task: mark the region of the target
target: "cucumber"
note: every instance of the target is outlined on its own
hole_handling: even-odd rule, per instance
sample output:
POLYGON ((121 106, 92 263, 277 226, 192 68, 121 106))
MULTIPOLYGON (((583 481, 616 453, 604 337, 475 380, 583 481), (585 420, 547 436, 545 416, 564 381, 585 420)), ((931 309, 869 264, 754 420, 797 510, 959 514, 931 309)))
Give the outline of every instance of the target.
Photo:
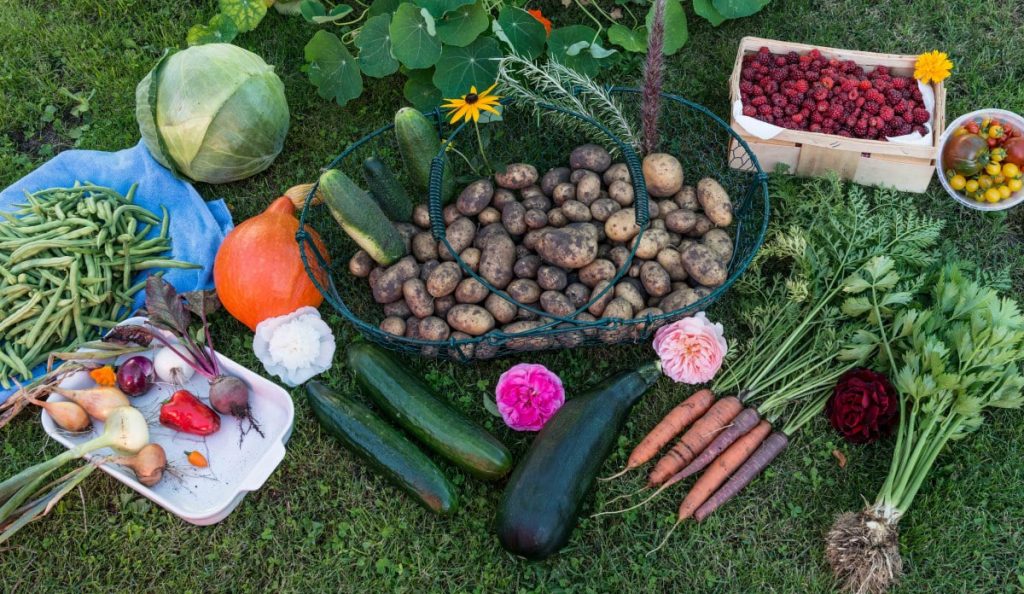
POLYGON ((583 395, 571 399, 546 423, 511 476, 499 504, 496 523, 499 541, 507 551, 530 559, 544 559, 558 552, 567 542, 576 524, 583 500, 603 462, 612 449, 630 409, 660 376, 658 368, 652 363, 634 371, 625 372, 606 380, 583 395))
POLYGON ((403 238, 382 210, 367 192, 357 186, 349 177, 339 170, 330 169, 320 177, 319 188, 325 203, 333 216, 345 232, 379 264, 388 265, 396 261, 405 255, 406 249, 403 238))
POLYGON ((506 475, 512 467, 512 455, 499 440, 446 403, 438 399, 421 379, 410 372, 389 352, 373 344, 364 342, 352 344, 347 351, 347 362, 364 394, 387 415, 426 446, 478 478, 493 480, 506 475))
POLYGON ((388 166, 376 157, 372 156, 363 161, 363 174, 371 194, 386 215, 393 221, 411 222, 412 217, 413 203, 406 191, 388 166))
MULTIPOLYGON (((436 126, 418 110, 406 106, 397 112, 394 120, 396 136, 407 174, 416 186, 424 190, 428 190, 431 164, 433 158, 438 155, 441 145, 436 126)), ((450 162, 445 160, 442 182, 441 195, 442 203, 448 203, 454 195, 454 178, 450 162)))
POLYGON ((321 425, 344 446, 365 460, 395 485, 413 496, 426 508, 439 514, 450 514, 457 506, 457 497, 453 487, 440 470, 421 450, 364 405, 347 396, 333 392, 316 380, 307 383, 308 402, 321 425))

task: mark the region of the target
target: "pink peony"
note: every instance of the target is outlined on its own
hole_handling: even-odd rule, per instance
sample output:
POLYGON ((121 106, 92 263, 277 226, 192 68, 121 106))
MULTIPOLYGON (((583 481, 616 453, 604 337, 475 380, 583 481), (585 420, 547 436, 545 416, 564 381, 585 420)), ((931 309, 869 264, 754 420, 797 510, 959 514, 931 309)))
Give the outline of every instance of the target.
POLYGON ((513 366, 501 375, 496 386, 496 402, 498 410, 509 427, 518 431, 539 431, 564 403, 564 388, 559 377, 542 365, 525 363, 513 366))
POLYGON ((662 368, 665 374, 676 382, 691 384, 700 384, 711 380, 720 368, 728 348, 722 325, 708 320, 704 312, 698 312, 694 316, 682 319, 659 329, 654 336, 653 347, 661 361, 662 368))

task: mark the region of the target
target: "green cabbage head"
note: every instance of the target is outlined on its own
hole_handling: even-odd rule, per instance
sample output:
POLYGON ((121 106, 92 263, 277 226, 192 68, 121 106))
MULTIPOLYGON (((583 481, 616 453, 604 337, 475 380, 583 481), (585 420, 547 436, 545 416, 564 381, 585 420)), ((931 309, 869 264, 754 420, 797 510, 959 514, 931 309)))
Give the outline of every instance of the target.
POLYGON ((221 183, 240 180, 265 170, 281 151, 289 124, 289 112, 282 82, 270 66, 254 53, 230 44, 217 43, 195 46, 163 57, 136 88, 136 116, 144 142, 155 159, 177 173, 193 180, 210 183, 221 183))

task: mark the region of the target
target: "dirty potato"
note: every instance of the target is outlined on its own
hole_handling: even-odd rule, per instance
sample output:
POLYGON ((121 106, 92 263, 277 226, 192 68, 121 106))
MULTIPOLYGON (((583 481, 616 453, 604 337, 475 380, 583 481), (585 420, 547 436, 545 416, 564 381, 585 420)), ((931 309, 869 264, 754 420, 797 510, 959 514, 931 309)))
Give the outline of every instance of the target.
POLYGON ((521 235, 527 232, 526 217, 526 210, 524 206, 517 202, 509 202, 503 207, 502 212, 501 221, 508 233, 514 236, 521 235))
POLYGON ((696 226, 697 220, 697 215, 691 210, 680 207, 668 214, 665 218, 665 225, 668 230, 680 234, 685 234, 689 232, 696 226))
POLYGON ((539 255, 547 262, 568 269, 576 269, 587 265, 596 258, 598 246, 598 235, 596 229, 592 226, 585 223, 577 225, 572 225, 562 228, 548 228, 540 237, 536 249, 539 255))
POLYGON ((680 208, 684 208, 693 211, 699 210, 701 206, 697 198, 696 189, 692 186, 684 186, 680 191, 673 196, 673 200, 678 204, 680 208))
MULTIPOLYGON (((456 255, 472 245, 476 234, 476 224, 469 218, 460 216, 460 217, 448 225, 445 234, 446 239, 456 255)), ((440 260, 445 261, 454 260, 452 253, 442 244, 438 250, 440 260)))
POLYGON ((460 253, 460 258, 467 267, 474 272, 478 271, 481 254, 481 249, 474 247, 468 247, 460 253))
POLYGON ((714 178, 703 178, 697 183, 697 198, 701 205, 706 216, 718 227, 725 227, 731 224, 733 219, 733 206, 726 191, 714 178))
POLYGON ((640 232, 640 228, 636 223, 636 215, 633 208, 625 208, 612 214, 605 223, 604 228, 606 235, 610 240, 620 242, 626 242, 631 240, 640 232))
POLYGON ((727 278, 727 270, 725 265, 715 252, 702 244, 692 244, 682 255, 682 262, 688 274, 695 282, 708 287, 716 287, 724 283, 727 278))
POLYGON ((499 233, 489 238, 481 251, 478 274, 498 289, 504 289, 513 278, 513 267, 515 260, 515 245, 510 237, 504 233, 499 233))
POLYGON ((602 281, 593 288, 591 295, 592 299, 600 294, 600 297, 589 306, 587 311, 591 314, 598 317, 602 316, 604 309, 615 296, 615 291, 613 287, 609 288, 611 286, 609 281, 602 281))
POLYGON ((608 197, 624 208, 630 206, 634 203, 635 197, 633 186, 628 182, 617 180, 610 185, 607 192, 608 197))
POLYGON ((376 278, 371 278, 371 289, 374 300, 379 303, 389 303, 402 298, 402 285, 407 280, 418 277, 420 267, 412 255, 404 257, 386 269, 376 278))
POLYGON ((421 339, 435 341, 442 341, 448 339, 450 334, 450 327, 441 317, 435 316, 424 317, 419 322, 418 332, 421 339))
POLYGON ((576 282, 568 285, 564 291, 565 296, 567 297, 574 310, 580 308, 588 302, 590 297, 590 288, 580 282, 576 282))
POLYGON ((492 315, 484 308, 478 305, 464 304, 458 304, 451 308, 447 315, 448 324, 455 330, 466 333, 471 336, 479 336, 489 331, 494 328, 495 321, 492 315))
POLYGON ((506 292, 519 303, 528 304, 534 303, 539 299, 542 289, 538 283, 531 279, 521 278, 512 281, 507 287, 506 292))
POLYGON ((544 210, 536 209, 528 209, 524 216, 526 225, 528 229, 538 229, 547 226, 548 222, 548 217, 544 210))
POLYGON ((601 189, 601 178, 595 173, 591 171, 579 170, 585 172, 576 183, 576 195, 575 199, 583 204, 588 205, 600 197, 601 189))
POLYGON ((548 196, 553 197, 554 189, 560 184, 568 182, 571 172, 569 168, 565 167, 557 167, 547 171, 541 179, 540 186, 542 191, 548 196))
POLYGON ((461 214, 468 216, 475 216, 489 206, 494 193, 494 187, 492 183, 489 179, 480 179, 470 184, 461 192, 456 201, 456 207, 461 214))
POLYGON ((700 298, 690 287, 682 287, 670 293, 661 300, 658 307, 667 313, 683 309, 697 302, 700 298))
POLYGON ((539 178, 538 172, 533 165, 524 163, 515 163, 507 166, 504 171, 495 174, 495 181, 500 187, 512 190, 520 190, 536 183, 539 178))
POLYGON ((360 249, 350 258, 348 265, 350 273, 359 278, 366 278, 374 268, 376 264, 368 254, 368 253, 360 249))
POLYGON ((659 264, 653 261, 648 261, 641 266, 640 279, 647 293, 652 296, 659 297, 667 295, 671 290, 671 280, 667 271, 659 264))
POLYGON ((397 336, 402 336, 405 334, 406 326, 405 320, 399 317, 389 316, 383 319, 379 325, 380 329, 387 333, 397 336))
POLYGON ((437 259, 439 255, 437 242, 429 231, 422 231, 413 236, 411 243, 411 249, 412 253, 418 261, 423 262, 430 260, 437 259))
POLYGON ((576 196, 576 184, 568 182, 564 182, 557 185, 552 192, 552 199, 555 205, 559 206, 569 200, 575 200, 576 196))
POLYGON ((543 310, 553 315, 562 317, 570 315, 575 310, 568 299, 562 292, 548 290, 543 292, 540 297, 540 303, 543 310))
POLYGON ((541 261, 540 257, 534 254, 528 254, 518 258, 514 265, 514 275, 519 278, 528 279, 535 278, 538 270, 541 265, 541 261))
POLYGON ((538 269, 536 279, 539 286, 545 290, 561 291, 568 283, 566 271, 556 266, 543 265, 538 269))
POLYGON ((464 304, 476 304, 484 301, 489 294, 489 290, 481 283, 474 278, 464 278, 457 286, 454 293, 457 303, 464 304))
POLYGON ((654 259, 661 250, 669 246, 669 241, 668 233, 661 229, 651 228, 632 241, 631 247, 636 246, 636 257, 642 259, 647 260, 654 259))
POLYGON ((591 220, 592 216, 590 208, 581 202, 574 200, 567 200, 559 207, 567 220, 573 222, 586 222, 591 220))
POLYGON ((641 166, 649 195, 660 198, 665 197, 670 197, 679 192, 683 185, 683 171, 681 163, 673 156, 665 153, 654 153, 646 156, 641 166))
POLYGON ((504 324, 512 322, 515 318, 518 310, 517 306, 513 304, 496 294, 491 293, 484 302, 484 307, 488 310, 497 322, 497 323, 504 324))
POLYGON ((671 282, 684 281, 689 277, 682 263, 681 254, 678 250, 670 247, 660 251, 657 256, 657 263, 666 271, 671 282))
POLYGON ((418 278, 415 278, 404 281, 402 289, 403 297, 408 305, 412 314, 418 318, 423 318, 434 314, 434 298, 427 291, 424 281, 418 278))
POLYGON ((574 149, 570 155, 570 167, 573 169, 587 169, 599 174, 604 172, 611 166, 611 157, 607 150, 598 145, 592 144, 585 144, 574 149))
POLYGON ((734 248, 733 241, 726 231, 718 228, 715 228, 708 231, 702 238, 702 243, 718 255, 723 262, 727 262, 731 260, 734 248))
POLYGON ((617 270, 616 266, 612 261, 605 259, 597 259, 579 270, 579 281, 588 287, 594 287, 600 282, 613 278, 617 270))
POLYGON ((610 198, 599 198, 590 205, 590 213, 593 219, 602 222, 606 222, 609 217, 616 212, 621 209, 621 206, 616 202, 610 198))
POLYGON ((426 230, 430 228, 430 218, 428 206, 422 203, 414 206, 412 219, 414 224, 415 224, 422 229, 426 230))

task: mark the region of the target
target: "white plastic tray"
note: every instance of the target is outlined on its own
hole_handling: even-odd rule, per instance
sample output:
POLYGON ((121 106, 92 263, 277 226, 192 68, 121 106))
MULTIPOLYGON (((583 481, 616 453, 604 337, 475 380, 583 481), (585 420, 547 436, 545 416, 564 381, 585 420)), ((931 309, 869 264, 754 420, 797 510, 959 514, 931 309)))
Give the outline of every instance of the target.
MULTIPOLYGON (((250 386, 250 402, 254 418, 258 421, 265 436, 250 430, 239 446, 240 426, 234 417, 221 415, 221 430, 205 438, 177 432, 159 424, 159 406, 176 388, 159 382, 146 394, 130 399, 149 421, 151 442, 159 444, 165 449, 170 467, 160 482, 152 488, 140 484, 130 469, 106 462, 100 466, 103 471, 182 519, 196 525, 211 525, 226 518, 249 492, 259 489, 284 458, 285 446, 293 427, 294 407, 289 393, 276 384, 265 379, 218 353, 218 359, 224 372, 239 377, 250 386), (198 450, 207 458, 210 467, 202 469, 191 466, 186 460, 185 451, 198 450)), ((88 440, 102 432, 103 424, 94 420, 92 432, 72 435, 57 427, 45 410, 42 414, 42 423, 47 434, 69 448, 88 440)), ((196 373, 184 387, 208 404, 209 387, 206 379, 196 373)), ((83 372, 66 380, 61 386, 71 389, 90 387, 95 383, 83 372)), ((105 448, 93 454, 93 459, 103 459, 114 453, 105 448)), ((125 324, 140 324, 145 318, 130 318, 125 324)), ((63 400, 58 394, 51 394, 50 400, 63 400)), ((152 357, 154 350, 142 354, 152 357)))

